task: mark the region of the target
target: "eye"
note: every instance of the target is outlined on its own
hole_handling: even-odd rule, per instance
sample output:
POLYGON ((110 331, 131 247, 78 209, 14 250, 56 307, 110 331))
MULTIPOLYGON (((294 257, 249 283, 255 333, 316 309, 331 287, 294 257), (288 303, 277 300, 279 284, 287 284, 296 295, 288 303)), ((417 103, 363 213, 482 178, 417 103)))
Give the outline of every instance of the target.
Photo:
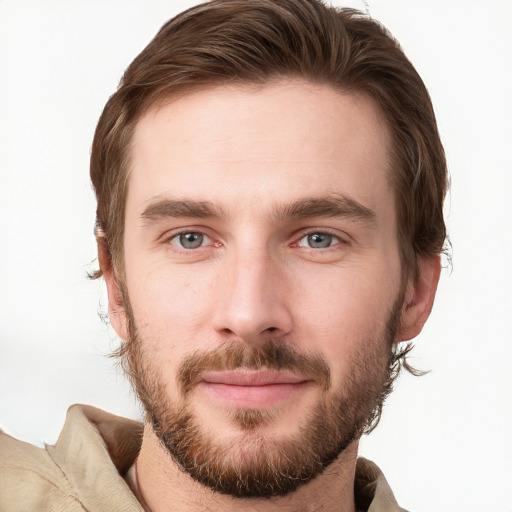
POLYGON ((199 232, 183 232, 177 234, 170 239, 170 243, 182 249, 190 250, 195 249, 206 245, 211 241, 209 237, 203 233, 199 232))
POLYGON ((315 232, 307 235, 301 238, 297 244, 297 245, 301 247, 305 247, 315 249, 321 249, 328 248, 339 243, 340 243, 340 239, 337 237, 328 233, 319 232, 315 232))

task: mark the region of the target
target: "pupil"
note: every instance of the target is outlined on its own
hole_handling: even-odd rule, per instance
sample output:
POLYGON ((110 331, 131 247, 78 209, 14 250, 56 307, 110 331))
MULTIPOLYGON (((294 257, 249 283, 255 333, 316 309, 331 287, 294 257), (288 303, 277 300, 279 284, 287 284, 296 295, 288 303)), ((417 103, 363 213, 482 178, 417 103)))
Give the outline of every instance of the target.
POLYGON ((313 234, 308 236, 308 241, 310 246, 314 248, 325 248, 330 247, 332 239, 331 235, 325 234, 320 234, 316 233, 318 234, 313 234))
POLYGON ((202 245, 203 239, 203 235, 199 233, 188 233, 180 235, 180 242, 183 247, 189 249, 193 249, 198 247, 202 245))

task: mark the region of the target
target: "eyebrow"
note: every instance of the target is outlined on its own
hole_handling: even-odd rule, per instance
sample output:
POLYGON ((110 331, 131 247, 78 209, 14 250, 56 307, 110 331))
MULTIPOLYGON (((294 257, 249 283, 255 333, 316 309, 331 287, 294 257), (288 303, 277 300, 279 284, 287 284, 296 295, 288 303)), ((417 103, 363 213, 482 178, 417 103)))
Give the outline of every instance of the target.
POLYGON ((226 216, 221 208, 208 201, 201 201, 182 199, 184 200, 162 199, 151 203, 142 212, 141 217, 144 221, 148 221, 169 218, 222 218, 226 216))
POLYGON ((278 208, 275 212, 275 216, 279 219, 290 219, 288 218, 300 219, 314 217, 341 217, 350 218, 372 226, 376 226, 376 213, 371 209, 363 205, 359 202, 347 196, 341 195, 334 197, 307 198, 299 200, 282 208, 278 208))
MULTIPOLYGON (((302 219, 316 217, 343 217, 361 221, 371 226, 376 226, 376 215, 374 211, 348 196, 339 195, 335 197, 304 198, 287 205, 277 205, 273 212, 273 217, 280 222, 292 219, 302 219)), ((168 218, 196 218, 200 219, 213 218, 227 218, 228 216, 222 208, 208 201, 201 201, 185 199, 160 199, 149 204, 140 215, 144 222, 168 218)))

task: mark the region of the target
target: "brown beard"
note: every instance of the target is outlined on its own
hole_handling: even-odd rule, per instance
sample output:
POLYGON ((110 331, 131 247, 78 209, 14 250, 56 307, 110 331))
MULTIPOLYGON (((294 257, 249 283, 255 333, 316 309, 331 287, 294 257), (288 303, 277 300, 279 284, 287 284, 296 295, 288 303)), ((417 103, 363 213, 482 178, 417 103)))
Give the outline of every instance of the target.
POLYGON ((138 334, 130 304, 125 294, 125 304, 130 330, 130 339, 125 348, 124 363, 139 398, 145 408, 147 420, 164 447, 176 463, 195 480, 217 492, 241 498, 258 498, 280 496, 289 494, 321 473, 353 442, 365 432, 372 430, 379 419, 385 399, 392 389, 394 374, 392 346, 398 329, 402 300, 396 300, 386 324, 376 336, 363 340, 351 363, 352 373, 346 376, 340 389, 332 390, 329 366, 319 354, 300 354, 285 341, 271 340, 260 346, 250 347, 240 341, 231 342, 213 351, 193 354, 184 359, 179 366, 177 378, 181 396, 180 406, 169 399, 159 371, 144 353, 144 342, 138 334), (257 369, 263 368, 295 371, 314 381, 323 391, 322 397, 307 415, 298 418, 300 425, 296 434, 286 439, 265 435, 260 429, 274 420, 276 412, 271 410, 231 410, 230 415, 239 428, 240 436, 236 442, 222 443, 196 419, 185 401, 194 390, 195 382, 202 372, 216 370, 233 370, 238 368, 257 369))

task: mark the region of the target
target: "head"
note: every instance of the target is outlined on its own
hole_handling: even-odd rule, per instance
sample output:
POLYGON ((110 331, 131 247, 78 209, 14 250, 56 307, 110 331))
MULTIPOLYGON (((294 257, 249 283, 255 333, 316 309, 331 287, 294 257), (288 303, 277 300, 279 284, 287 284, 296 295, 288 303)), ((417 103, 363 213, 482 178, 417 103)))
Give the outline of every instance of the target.
POLYGON ((445 238, 442 204, 446 187, 446 165, 431 103, 423 82, 391 36, 375 22, 352 10, 338 10, 310 0, 284 2, 225 0, 199 5, 170 20, 128 68, 118 89, 106 105, 96 131, 91 159, 91 175, 98 202, 96 226, 101 270, 108 283, 111 318, 124 343, 127 367, 148 414, 149 426, 175 460, 199 482, 236 496, 268 496, 287 493, 320 473, 378 420, 385 396, 390 392, 400 356, 395 343, 416 336, 430 312, 439 272, 439 257, 445 238), (236 395, 224 380, 270 379, 275 389, 270 394, 236 395), (211 424, 224 425, 221 441, 211 424))

